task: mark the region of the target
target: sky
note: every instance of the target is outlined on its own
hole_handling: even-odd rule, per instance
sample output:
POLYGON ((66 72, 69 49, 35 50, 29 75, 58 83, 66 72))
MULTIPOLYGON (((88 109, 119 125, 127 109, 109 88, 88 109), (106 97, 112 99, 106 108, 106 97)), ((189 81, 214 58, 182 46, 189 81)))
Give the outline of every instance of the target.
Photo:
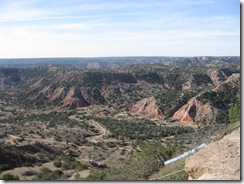
POLYGON ((0 0, 0 58, 36 58, 59 57, 101 57, 124 56, 240 56, 240 0, 0 0))

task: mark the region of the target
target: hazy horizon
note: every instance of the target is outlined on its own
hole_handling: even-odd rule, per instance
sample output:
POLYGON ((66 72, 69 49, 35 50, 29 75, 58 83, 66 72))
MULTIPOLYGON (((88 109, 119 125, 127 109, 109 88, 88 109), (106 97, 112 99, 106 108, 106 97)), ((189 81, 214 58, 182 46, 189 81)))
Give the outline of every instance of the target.
POLYGON ((54 57, 56 56, 52 57, 27 57, 23 58, 19 57, 14 58, 0 58, 0 60, 4 60, 4 59, 8 60, 9 59, 9 60, 14 59, 80 59, 78 58, 82 59, 85 58, 83 59, 96 58, 131 58, 135 57, 136 59, 136 57, 140 58, 140 57, 144 58, 157 57, 164 57, 168 58, 166 57, 175 58, 186 58, 203 57, 241 57, 238 55, 230 55, 214 56, 208 55, 210 56, 204 55, 206 56, 102 56, 92 57, 86 56, 88 57, 81 57, 83 56, 79 57, 80 56, 76 57, 75 56, 73 57, 54 57))

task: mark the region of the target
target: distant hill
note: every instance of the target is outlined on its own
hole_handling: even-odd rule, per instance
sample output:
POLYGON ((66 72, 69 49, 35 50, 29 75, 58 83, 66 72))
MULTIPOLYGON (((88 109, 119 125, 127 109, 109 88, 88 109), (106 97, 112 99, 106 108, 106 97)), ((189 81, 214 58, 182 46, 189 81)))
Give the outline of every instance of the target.
POLYGON ((211 65, 228 64, 240 64, 240 57, 238 56, 213 57, 208 56, 208 57, 163 57, 157 56, 159 57, 114 57, 80 58, 35 58, 29 59, 25 58, 19 59, 0 59, 0 67, 13 67, 24 68, 40 66, 49 66, 47 65, 56 66, 75 67, 95 69, 100 68, 113 68, 119 66, 133 64, 147 64, 162 63, 170 65, 186 65, 207 64, 211 65))
MULTIPOLYGON (((227 111, 231 104, 237 100, 236 96, 240 89, 238 65, 230 65, 225 64, 212 66, 208 64, 203 65, 198 63, 191 66, 180 66, 161 64, 137 64, 126 66, 122 66, 115 69, 104 69, 76 68, 48 66, 20 69, 22 68, 0 68, 0 74, 1 78, 0 83, 0 88, 4 93, 6 99, 10 98, 14 103, 18 104, 24 108, 63 108, 74 109, 94 105, 108 105, 128 111, 134 105, 131 111, 132 113, 143 114, 147 117, 152 119, 162 117, 166 118, 173 117, 184 122, 197 122, 206 124, 215 119, 219 111, 227 111), (151 105, 146 99, 154 99, 151 105), (150 116, 152 110, 156 112, 150 116)), ((186 60, 192 62, 192 58, 186 60)))

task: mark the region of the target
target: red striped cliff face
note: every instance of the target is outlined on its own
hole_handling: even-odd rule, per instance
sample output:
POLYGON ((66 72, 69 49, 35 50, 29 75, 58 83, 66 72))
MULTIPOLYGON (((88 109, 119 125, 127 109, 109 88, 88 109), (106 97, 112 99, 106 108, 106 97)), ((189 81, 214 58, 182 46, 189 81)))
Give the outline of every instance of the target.
POLYGON ((197 111, 196 111, 198 106, 201 106, 202 104, 194 98, 192 98, 186 105, 182 106, 179 110, 174 113, 173 118, 180 120, 182 122, 190 122, 190 123, 194 122, 196 115, 197 111))
POLYGON ((219 111, 208 103, 204 104, 199 101, 194 97, 188 103, 183 106, 177 111, 174 113, 173 118, 177 119, 182 122, 192 123, 195 122, 203 123, 203 122, 207 124, 211 122, 215 117, 215 114, 219 113, 217 112, 219 111))
POLYGON ((150 119, 159 119, 164 117, 161 112, 158 105, 157 106, 157 102, 154 96, 149 98, 145 98, 141 100, 140 100, 133 105, 132 106, 130 110, 131 113, 136 114, 141 114, 150 119))
POLYGON ((80 90, 78 88, 72 87, 68 93, 67 93, 66 97, 62 100, 61 105, 62 103, 62 107, 68 107, 72 108, 83 107, 88 106, 88 104, 82 95, 80 90))

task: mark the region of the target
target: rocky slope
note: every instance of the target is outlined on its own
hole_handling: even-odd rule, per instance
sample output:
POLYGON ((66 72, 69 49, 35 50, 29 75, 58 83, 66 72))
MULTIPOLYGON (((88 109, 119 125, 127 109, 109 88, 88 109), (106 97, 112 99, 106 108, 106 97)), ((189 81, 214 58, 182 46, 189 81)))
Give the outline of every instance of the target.
POLYGON ((195 122, 203 124, 209 124, 210 122, 214 122, 219 112, 219 111, 228 110, 229 107, 236 99, 237 94, 240 89, 240 74, 232 74, 231 76, 227 78, 227 80, 223 82, 213 89, 212 90, 203 92, 192 98, 189 101, 173 114, 173 118, 177 119, 182 122, 192 123, 195 122))
POLYGON ((72 108, 83 107, 88 106, 88 104, 85 100, 81 93, 80 89, 78 88, 73 87, 73 89, 72 87, 68 93, 67 93, 66 97, 62 100, 61 105, 62 103, 62 107, 68 107, 72 108))
POLYGON ((218 109, 215 108, 208 103, 204 104, 203 103, 199 101, 194 97, 185 105, 180 108, 179 110, 174 113, 173 118, 180 120, 182 122, 189 122, 187 123, 198 122, 200 123, 205 122, 209 122, 214 119, 215 115, 216 114, 218 113, 218 109))
POLYGON ((209 75, 211 79, 215 85, 219 85, 220 84, 228 78, 228 77, 223 71, 219 70, 215 70, 214 72, 210 72, 209 75))
POLYGON ((163 118, 163 116, 160 110, 158 105, 157 104, 157 99, 156 101, 155 97, 148 97, 150 98, 145 98, 136 102, 130 109, 130 112, 134 114, 141 114, 150 119, 156 119, 163 118))
MULTIPOLYGON (((56 67, 52 66, 23 69, 0 69, 0 97, 3 90, 2 99, 10 98, 4 95, 16 92, 10 100, 14 101, 13 103, 29 108, 76 108, 91 105, 108 105, 120 109, 127 110, 132 103, 151 96, 157 97, 158 105, 163 112, 157 112, 159 108, 152 110, 152 116, 147 110, 146 116, 158 119, 163 113, 166 117, 170 117, 193 97, 197 94, 208 89, 214 88, 218 85, 216 93, 221 92, 221 88, 225 89, 229 87, 228 83, 222 84, 225 79, 234 73, 240 71, 234 67, 221 66, 212 68, 213 67, 204 66, 180 67, 157 64, 143 65, 139 64, 137 65, 124 66, 114 70, 68 68, 56 67)), ((190 116, 175 115, 176 118, 182 121, 192 122, 198 119, 201 115, 196 113, 196 117, 190 116)), ((198 108, 207 110, 212 113, 215 111, 212 106, 216 108, 213 104, 204 105, 207 101, 203 102, 197 98, 196 99, 203 103, 204 107, 198 108)), ((194 58, 194 64, 197 60, 199 59, 194 58)), ((189 59, 183 61, 188 63, 189 59)), ((219 110, 223 107, 217 107, 219 110)), ((234 81, 232 78, 230 81, 234 81)))
POLYGON ((234 73, 236 74, 232 74, 229 78, 228 76, 227 80, 220 84, 211 91, 218 92, 224 92, 226 88, 240 88, 240 74, 238 73, 234 73))
POLYGON ((210 144, 205 148, 201 150, 194 155, 186 159, 185 169, 188 174, 190 180, 240 180, 240 128, 230 133, 232 134, 227 135, 218 141, 214 142, 210 144))

